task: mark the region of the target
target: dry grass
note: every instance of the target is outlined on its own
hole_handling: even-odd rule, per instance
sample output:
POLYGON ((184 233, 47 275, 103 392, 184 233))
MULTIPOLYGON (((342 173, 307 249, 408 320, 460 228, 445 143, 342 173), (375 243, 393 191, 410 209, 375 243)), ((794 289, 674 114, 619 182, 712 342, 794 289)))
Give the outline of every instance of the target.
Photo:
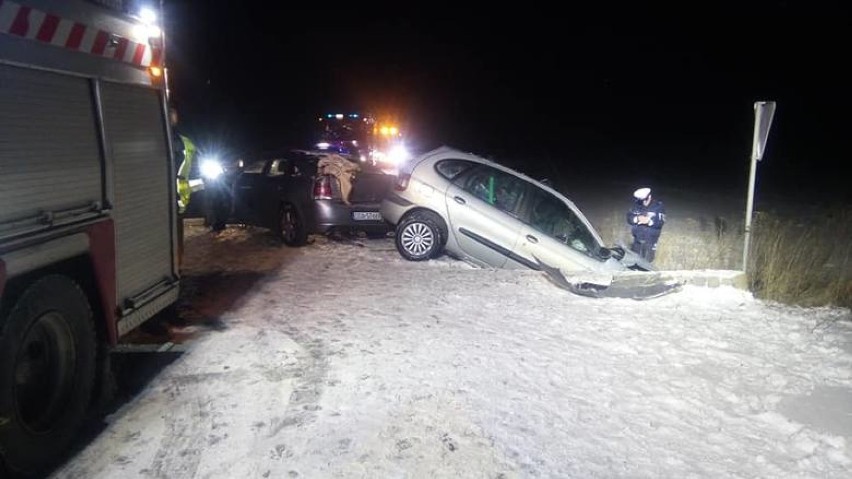
MULTIPOLYGON (((730 270, 740 269, 743 239, 741 233, 737 231, 729 232, 728 221, 722 218, 717 218, 710 220, 704 218, 690 219, 675 221, 669 221, 663 231, 658 247, 655 264, 659 269, 674 270, 724 269, 730 270)), ((615 213, 596 226, 607 243, 629 246, 632 240, 628 227, 625 222, 624 213, 615 213)))
POLYGON ((749 265, 751 288, 758 296, 786 303, 807 306, 831 305, 852 307, 852 240, 852 211, 847 209, 833 212, 828 212, 807 222, 793 221, 769 214, 758 214, 755 218, 749 265))
MULTIPOLYGON (((794 204, 782 210, 783 214, 759 212, 754 215, 748 268, 750 289, 757 297, 791 305, 810 306, 838 306, 852 308, 852 207, 847 204, 841 207, 809 206, 794 204)), ((667 206, 668 218, 659 242, 655 265, 661 270, 741 270, 744 240, 744 211, 745 201, 714 192, 659 188, 660 196, 667 206)), ((556 182, 560 189, 576 201, 601 235, 606 244, 629 246, 632 240, 625 216, 628 199, 613 206, 612 198, 627 198, 634 184, 596 184, 591 188, 582 182, 569 183, 560 173, 560 164, 555 163, 553 177, 564 179, 556 182)), ((782 202, 765 200, 780 207, 782 202)))
MULTIPOLYGON (((852 210, 823 213, 818 218, 806 223, 798 222, 767 213, 757 213, 754 219, 748 270, 751 291, 758 297, 788 304, 806 306, 823 306, 828 305, 852 307, 852 210)), ((742 218, 716 218, 678 219, 667 223, 660 240, 655 265, 663 270, 689 270, 710 269, 741 270, 743 243, 742 218)), ((629 245, 631 240, 622 212, 614 213, 595 224, 607 244, 629 245)))

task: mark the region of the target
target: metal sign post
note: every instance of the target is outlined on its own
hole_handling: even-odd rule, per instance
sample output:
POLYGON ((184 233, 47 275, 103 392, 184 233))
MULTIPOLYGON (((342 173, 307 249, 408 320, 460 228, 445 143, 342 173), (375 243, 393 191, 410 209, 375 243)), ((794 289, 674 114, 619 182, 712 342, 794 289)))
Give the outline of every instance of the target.
POLYGON ((767 139, 774 115, 776 107, 776 102, 772 101, 759 101, 754 103, 755 121, 752 150, 751 158, 747 204, 745 223, 745 235, 742 266, 742 271, 747 273, 749 246, 750 242, 756 175, 756 170, 757 162, 761 160, 765 151, 767 139))

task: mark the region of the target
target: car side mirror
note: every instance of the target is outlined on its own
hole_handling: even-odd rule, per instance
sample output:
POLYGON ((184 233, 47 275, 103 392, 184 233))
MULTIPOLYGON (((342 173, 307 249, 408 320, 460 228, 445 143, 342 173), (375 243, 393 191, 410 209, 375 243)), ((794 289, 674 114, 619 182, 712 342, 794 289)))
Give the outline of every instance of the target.
POLYGON ((601 259, 603 260, 607 260, 611 258, 613 255, 613 251, 606 247, 600 247, 598 250, 597 256, 601 259))

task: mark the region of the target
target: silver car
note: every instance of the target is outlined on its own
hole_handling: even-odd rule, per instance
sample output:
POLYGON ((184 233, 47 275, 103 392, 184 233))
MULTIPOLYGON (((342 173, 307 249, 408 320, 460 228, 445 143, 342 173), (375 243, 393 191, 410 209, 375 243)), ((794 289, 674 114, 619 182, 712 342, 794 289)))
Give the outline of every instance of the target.
POLYGON ((545 265, 565 271, 620 271, 629 270, 650 271, 654 268, 636 254, 619 247, 607 249, 591 224, 570 200, 550 187, 509 168, 483 158, 447 147, 440 147, 409 162, 401 171, 395 187, 383 201, 380 210, 384 219, 396 227, 396 247, 404 258, 414 261, 427 260, 445 252, 483 267, 541 269, 545 265))

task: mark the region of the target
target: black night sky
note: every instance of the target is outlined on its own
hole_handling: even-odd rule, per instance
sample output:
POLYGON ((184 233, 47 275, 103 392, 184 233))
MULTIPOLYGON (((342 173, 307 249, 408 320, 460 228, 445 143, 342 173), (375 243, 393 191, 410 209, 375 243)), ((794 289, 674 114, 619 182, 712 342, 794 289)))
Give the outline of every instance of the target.
POLYGON ((592 9, 557 3, 553 7, 483 4, 478 8, 427 3, 383 5, 363 1, 357 4, 185 0, 165 0, 166 27, 173 99, 182 113, 183 129, 205 143, 213 142, 237 154, 288 146, 304 146, 316 116, 327 112, 374 111, 397 116, 417 152, 445 144, 492 157, 533 175, 548 175, 553 169, 587 177, 715 187, 733 191, 745 190, 751 146, 754 100, 776 100, 778 105, 766 157, 760 164, 760 188, 850 200, 847 175, 843 173, 850 154, 849 64, 850 17, 841 3, 815 6, 815 2, 765 2, 711 9, 707 2, 687 2, 682 10, 608 2, 592 9))

